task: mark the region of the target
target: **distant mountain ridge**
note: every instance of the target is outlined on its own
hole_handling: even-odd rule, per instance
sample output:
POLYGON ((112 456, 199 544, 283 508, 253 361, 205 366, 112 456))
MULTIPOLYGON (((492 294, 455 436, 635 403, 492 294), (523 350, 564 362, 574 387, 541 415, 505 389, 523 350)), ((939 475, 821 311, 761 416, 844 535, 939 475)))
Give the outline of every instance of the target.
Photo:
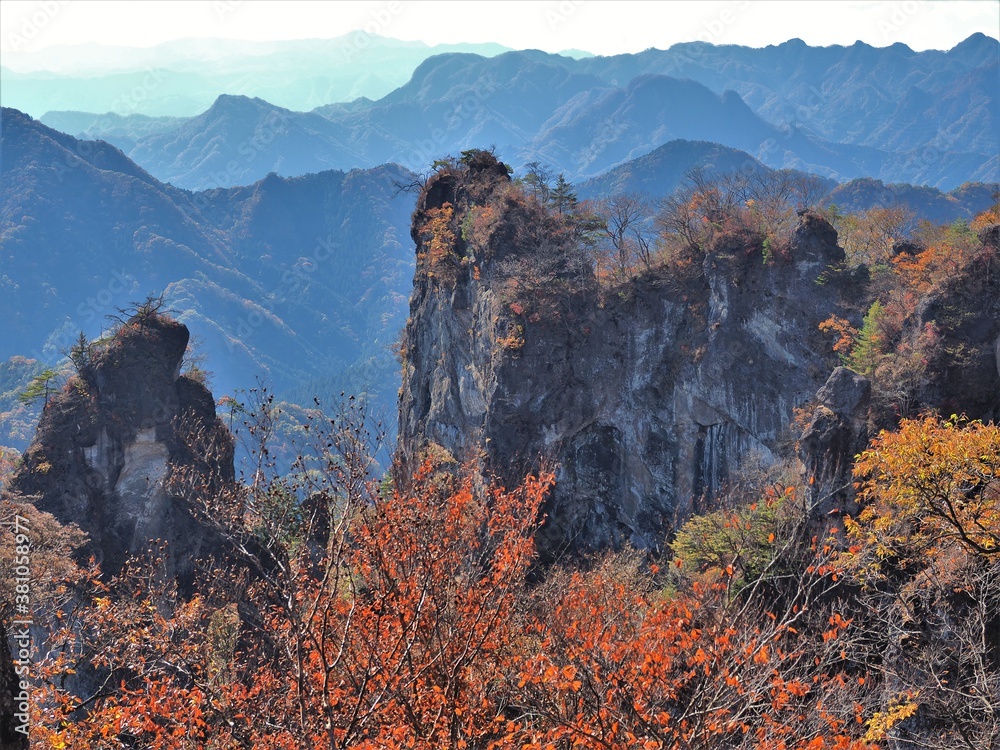
POLYGON ((917 52, 899 43, 880 49, 861 42, 848 46, 812 47, 797 39, 761 48, 693 42, 674 45, 667 50, 652 49, 636 54, 574 61, 571 68, 596 75, 611 83, 629 81, 642 74, 662 74, 693 79, 718 92, 730 89, 738 93, 758 115, 779 126, 792 125, 809 130, 826 139, 883 149, 908 150, 926 145, 940 135, 959 151, 994 154, 1000 150, 1000 129, 997 105, 1000 41, 977 32, 948 51, 930 50, 917 52))
POLYGON ((349 145, 350 132, 318 114, 293 112, 270 104, 260 99, 223 95, 205 113, 185 121, 176 129, 139 138, 129 156, 141 164, 150 164, 165 182, 195 190, 250 184, 274 171, 291 177, 333 169, 365 168, 377 164, 349 145))
POLYGON ((263 98, 289 109, 310 110, 320 105, 362 97, 379 98, 406 82, 419 62, 432 55, 450 52, 470 52, 490 56, 510 49, 498 44, 445 44, 432 46, 419 42, 397 40, 361 31, 332 38, 285 41, 255 41, 191 38, 171 41, 148 48, 121 47, 93 44, 70 47, 48 47, 33 53, 4 53, 9 66, 0 68, 0 96, 2 104, 38 116, 50 110, 109 111, 156 116, 192 116, 206 109, 220 94, 239 94, 263 98))
MULTIPOLYGON (((765 174, 774 171, 744 152, 704 141, 673 140, 644 155, 576 185, 577 196, 583 199, 597 199, 616 194, 636 194, 653 201, 670 194, 684 184, 690 171, 697 169, 709 177, 740 171, 765 174)), ((960 219, 970 220, 996 202, 995 195, 1000 188, 1000 183, 967 182, 947 193, 932 187, 897 183, 888 184, 871 178, 859 178, 840 184, 826 179, 825 186, 829 193, 821 200, 824 206, 836 205, 841 213, 857 213, 879 206, 901 206, 913 211, 916 217, 937 223, 950 223, 960 219)))
POLYGON ((370 394, 389 409, 395 400, 395 363, 390 348, 403 321, 414 266, 406 234, 411 206, 393 185, 413 177, 394 165, 350 172, 330 171, 287 180, 274 176, 245 187, 193 193, 160 183, 107 143, 80 141, 50 129, 19 112, 2 111, 2 150, 0 154, 0 314, 5 322, 0 361, 18 353, 53 362, 81 330, 91 339, 101 334, 106 313, 160 291, 202 340, 220 394, 251 385, 258 374, 280 391, 322 377, 345 388, 359 366, 369 369, 370 394))
MULTIPOLYGON (((697 169, 709 177, 736 172, 768 173, 774 171, 746 152, 706 141, 674 139, 639 157, 628 161, 580 183, 575 188, 580 199, 597 199, 616 194, 637 194, 652 201, 669 195, 682 185, 691 171, 697 169)), ((839 184, 832 180, 824 180, 827 189, 833 190, 839 184)))
POLYGON ((825 205, 835 205, 841 213, 853 213, 866 210, 874 206, 902 206, 912 211, 918 218, 938 223, 951 223, 957 220, 970 220, 995 203, 1000 183, 966 183, 946 193, 931 187, 902 184, 885 184, 880 181, 866 178, 849 181, 834 188, 824 200, 825 205))
MULTIPOLYGON (((793 168, 844 181, 863 177, 952 189, 969 180, 989 182, 1000 179, 1000 97, 995 87, 1000 69, 1000 44, 979 34, 946 52, 914 52, 902 45, 881 49, 867 46, 813 48, 796 40, 763 49, 692 44, 628 55, 576 59, 529 49, 488 57, 467 53, 440 54, 421 61, 407 82, 379 99, 324 105, 310 113, 294 112, 256 98, 224 96, 196 118, 182 122, 136 120, 135 127, 96 117, 80 136, 108 138, 160 179, 191 189, 247 183, 274 171, 287 176, 330 168, 345 169, 394 162, 418 172, 442 155, 493 143, 502 157, 517 166, 535 160, 547 162, 573 180, 587 179, 676 139, 706 140, 745 151, 771 168, 793 168), (268 141, 261 148, 251 147, 252 138, 268 141)), ((49 124, 86 122, 82 116, 59 113, 44 118, 49 124)))

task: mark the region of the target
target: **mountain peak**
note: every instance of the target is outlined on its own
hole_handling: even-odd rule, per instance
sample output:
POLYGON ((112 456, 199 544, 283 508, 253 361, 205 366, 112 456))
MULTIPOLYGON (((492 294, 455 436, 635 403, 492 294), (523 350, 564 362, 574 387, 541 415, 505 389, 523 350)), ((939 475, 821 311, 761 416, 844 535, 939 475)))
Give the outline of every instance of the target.
POLYGON ((949 57, 958 59, 974 67, 996 61, 1000 55, 1000 40, 977 31, 955 46, 947 52, 949 57))
POLYGON ((264 111, 287 111, 258 97, 250 97, 242 95, 223 94, 218 96, 216 100, 205 114, 235 113, 241 115, 247 115, 264 111))

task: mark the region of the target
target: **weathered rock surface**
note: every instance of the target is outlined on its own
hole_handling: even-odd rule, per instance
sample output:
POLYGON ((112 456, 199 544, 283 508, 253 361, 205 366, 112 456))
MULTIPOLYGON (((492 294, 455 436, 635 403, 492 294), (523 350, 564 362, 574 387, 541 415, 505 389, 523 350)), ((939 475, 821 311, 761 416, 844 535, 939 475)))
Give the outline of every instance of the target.
POLYGON ((980 231, 979 238, 982 243, 978 256, 968 267, 949 277, 944 284, 922 300, 903 334, 904 340, 916 341, 925 330, 933 329, 938 340, 934 357, 928 361, 924 378, 917 391, 916 401, 922 406, 933 406, 946 416, 955 414, 985 421, 1000 420, 1000 266, 1000 225, 991 225, 980 231))
POLYGON ((816 214, 803 213, 791 244, 790 258, 765 265, 759 249, 741 242, 723 243, 707 252, 702 275, 686 286, 650 273, 602 299, 588 270, 551 274, 548 285, 567 284, 567 293, 541 285, 511 304, 512 273, 500 258, 534 258, 547 252, 534 235, 520 238, 513 230, 483 252, 456 238, 457 271, 447 280, 428 274, 426 222, 430 212, 447 202, 454 206, 456 227, 478 202, 452 174, 429 181, 413 218, 418 265, 405 340, 404 380, 400 405, 400 447, 404 460, 413 459, 428 442, 438 444, 462 462, 483 455, 486 468, 510 483, 542 458, 558 464, 557 485, 545 511, 548 517, 540 542, 545 556, 631 543, 641 547, 657 547, 677 514, 686 515, 699 498, 719 492, 747 453, 773 459, 796 407, 814 396, 833 366, 817 327, 841 302, 837 283, 817 284, 817 278, 844 256, 830 223, 816 214))
POLYGON ((867 378, 845 367, 837 367, 816 394, 816 404, 811 419, 800 440, 800 454, 810 480, 811 504, 816 515, 826 514, 832 511, 853 513, 857 510, 850 504, 854 498, 851 471, 854 456, 863 450, 868 440, 867 420, 868 408, 871 397, 871 383, 867 378))
POLYGON ((40 510, 49 512, 62 523, 76 523, 90 538, 88 552, 94 554, 106 575, 117 573, 129 555, 143 553, 154 539, 167 543, 167 573, 176 576, 183 588, 192 581, 197 560, 219 551, 222 542, 195 518, 184 499, 173 494, 169 485, 173 471, 197 461, 213 463, 211 474, 220 482, 234 482, 232 438, 215 413, 214 400, 205 386, 179 373, 189 334, 185 326, 155 313, 142 319, 133 318, 107 343, 95 346, 81 373, 46 405, 34 440, 25 454, 23 465, 11 482, 11 491, 31 499, 40 510), (184 437, 192 429, 208 433, 217 449, 214 455, 193 456, 184 437))

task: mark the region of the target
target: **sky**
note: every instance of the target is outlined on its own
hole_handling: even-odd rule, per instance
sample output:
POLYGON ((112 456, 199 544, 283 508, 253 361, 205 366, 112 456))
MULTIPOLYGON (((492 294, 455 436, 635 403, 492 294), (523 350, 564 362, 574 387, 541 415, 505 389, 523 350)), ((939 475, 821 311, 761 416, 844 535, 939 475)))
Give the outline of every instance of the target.
POLYGON ((536 48, 551 52, 580 49, 599 54, 618 54, 694 40, 760 47, 798 37, 810 45, 853 44, 857 39, 881 48, 900 41, 917 50, 948 49, 978 30, 994 38, 1000 36, 1000 2, 996 0, 890 0, 886 2, 839 0, 673 0, 656 2, 652 0, 380 0, 373 2, 272 1, 264 0, 3 0, 0 4, 0 52, 11 57, 51 46, 87 43, 145 47, 185 37, 267 40, 335 37, 360 29, 372 34, 427 43, 495 42, 517 49, 536 48))

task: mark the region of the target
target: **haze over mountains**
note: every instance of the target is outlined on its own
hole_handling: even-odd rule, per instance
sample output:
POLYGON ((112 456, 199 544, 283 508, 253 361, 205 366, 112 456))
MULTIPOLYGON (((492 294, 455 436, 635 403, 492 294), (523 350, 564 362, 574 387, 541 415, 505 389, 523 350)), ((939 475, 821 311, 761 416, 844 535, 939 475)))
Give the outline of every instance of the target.
POLYGON ((359 97, 380 98, 406 82, 415 67, 429 56, 450 52, 471 52, 491 56, 509 50, 498 44, 460 44, 435 46, 386 38, 359 31, 336 38, 262 42, 221 39, 181 39, 146 48, 87 44, 69 47, 48 47, 33 53, 5 53, 6 66, 0 69, 3 106, 14 107, 37 117, 50 110, 112 111, 122 114, 193 116, 206 109, 221 94, 244 94, 262 97, 277 105, 303 111, 335 101, 350 101, 359 97))
MULTIPOLYGON (((146 97, 166 114, 94 114, 103 100, 88 85, 121 92, 138 64, 122 50, 90 49, 76 72, 94 76, 82 89, 90 111, 48 111, 38 122, 13 109, 3 109, 0 190, 0 312, 9 323, 0 348, 0 360, 19 354, 53 362, 80 330, 97 337, 107 312, 159 291, 202 340, 218 394, 253 385, 258 374, 305 404, 313 392, 366 391, 385 413, 393 409, 398 368, 389 350, 405 318, 414 262, 408 234, 413 195, 397 191, 445 155, 490 145, 521 174, 524 163, 537 160, 574 182, 580 198, 598 199, 629 191, 657 200, 675 190, 692 167, 720 173, 742 169, 793 169, 821 176, 832 193, 826 200, 848 211, 900 202, 935 222, 970 218, 990 204, 995 185, 963 185, 1000 179, 997 79, 1000 43, 979 34, 946 52, 914 52, 901 45, 812 48, 796 40, 765 49, 691 44, 630 55, 573 58, 536 51, 507 52, 495 45, 429 57, 431 48, 372 37, 355 60, 371 74, 343 97, 331 83, 322 96, 347 99, 363 89, 369 95, 300 111, 275 104, 306 107, 299 70, 320 71, 331 80, 356 68, 321 65, 320 57, 350 40, 214 47, 189 40, 143 52, 142 64, 169 61, 178 77, 212 70, 212 86, 224 87, 207 109, 192 118, 166 79, 146 97), (250 69, 246 96, 224 88, 250 69), (283 96, 269 82, 289 75, 283 96), (399 87, 378 90, 377 77, 399 87)), ((205 97, 210 85, 171 77, 185 97, 205 97)), ((68 91, 81 82, 59 73, 34 73, 49 76, 50 91, 68 91)), ((4 70, 4 102, 28 89, 9 88, 4 70)))
MULTIPOLYGON (((1000 181, 1000 42, 977 33, 951 50, 917 53, 902 45, 812 48, 795 39, 766 49, 690 44, 607 58, 459 44, 444 53, 361 34, 336 40, 269 44, 180 42, 133 54, 121 48, 51 49, 0 82, 28 105, 0 110, 0 572, 0 748, 59 747, 261 747, 726 747, 1000 747, 1000 714, 982 707, 1000 688, 1000 181), (30 103, 61 98, 81 106, 40 112, 30 103)), ((521 19, 514 5, 384 3, 384 8, 419 8, 420 21, 487 35, 521 19)), ((600 4, 602 36, 674 29, 649 22, 648 8, 676 20, 675 4, 600 4)), ((99 6, 114 34, 195 29, 176 3, 160 29, 146 5, 99 6)), ((253 33, 278 33, 344 4, 245 3, 242 20, 266 9, 253 33)), ((63 3, 39 2, 26 15, 49 18, 63 3)))
MULTIPOLYGON (((392 409, 398 368, 390 349, 405 318, 414 262, 408 236, 413 196, 396 188, 416 176, 393 164, 345 173, 334 169, 291 179, 271 175, 253 185, 191 193, 156 180, 113 147, 101 142, 81 141, 51 129, 14 110, 3 110, 0 200, 2 262, 0 312, 7 324, 0 348, 0 360, 19 354, 54 363, 80 330, 96 338, 106 326, 105 315, 151 293, 164 292, 169 304, 200 338, 219 394, 252 385, 258 375, 280 391, 340 392, 341 388, 369 394, 383 412, 392 409)), ((694 167, 718 174, 743 169, 770 171, 747 153, 710 143, 677 140, 579 185, 580 198, 599 198, 618 193, 641 193, 652 199, 671 193, 694 167)), ((995 186, 971 186, 947 195, 935 189, 883 184, 868 178, 837 186, 829 199, 855 211, 884 203, 887 190, 928 218, 943 221, 970 217, 990 204, 995 186)))
POLYGON ((107 143, 83 142, 50 129, 13 110, 4 110, 2 152, 0 313, 6 324, 0 347, 0 360, 19 353, 50 362, 58 359, 80 330, 93 339, 107 327, 105 315, 149 294, 164 293, 170 307, 198 333, 220 394, 252 385, 258 375, 279 390, 321 378, 359 392, 386 389, 393 398, 396 385, 383 377, 395 369, 390 348, 404 319, 414 260, 405 235, 410 213, 409 197, 397 194, 393 183, 409 179, 408 173, 392 165, 347 173, 332 171, 291 179, 271 177, 252 186, 193 194, 155 180, 107 143))
POLYGON ((881 49, 862 44, 816 48, 795 40, 761 49, 693 43, 631 55, 577 59, 535 51, 508 52, 490 57, 466 53, 439 54, 423 60, 404 84, 374 101, 370 97, 319 106, 308 113, 282 107, 265 83, 231 91, 190 120, 109 117, 62 112, 45 112, 42 122, 80 136, 105 138, 158 178, 192 190, 245 184, 274 171, 286 177, 329 168, 348 169, 395 161, 419 172, 442 154, 492 144, 515 166, 534 160, 545 161, 574 180, 586 179, 675 139, 706 140, 741 149, 773 168, 796 168, 842 181, 860 177, 932 185, 948 191, 967 181, 994 181, 1000 178, 1000 121, 997 86, 1000 75, 1000 42, 977 33, 951 50, 915 52, 900 44, 881 49))

